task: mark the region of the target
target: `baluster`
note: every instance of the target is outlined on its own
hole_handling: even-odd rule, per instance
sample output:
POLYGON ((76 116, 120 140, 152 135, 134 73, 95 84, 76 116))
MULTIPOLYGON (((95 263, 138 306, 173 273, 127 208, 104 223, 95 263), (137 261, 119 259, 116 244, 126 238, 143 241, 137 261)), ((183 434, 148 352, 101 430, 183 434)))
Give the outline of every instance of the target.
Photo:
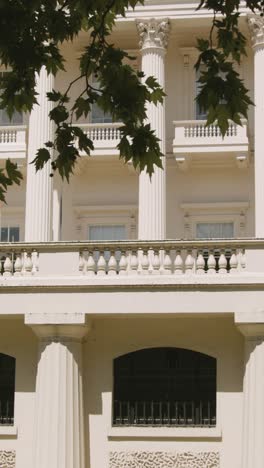
POLYGON ((163 267, 162 274, 164 274, 168 275, 172 274, 172 267, 171 252, 169 248, 166 248, 164 254, 165 254, 164 256, 163 267))
POLYGON ((242 249, 241 248, 240 255, 240 265, 242 269, 242 270, 246 268, 246 260, 245 251, 242 249))
POLYGON ((5 259, 3 267, 4 267, 4 271, 3 276, 11 276, 12 274, 12 262, 11 258, 12 254, 7 254, 5 259))
POLYGON ((119 263, 119 275, 126 275, 127 273, 127 262, 126 255, 125 251, 122 250, 121 253, 121 257, 119 263))
POLYGON ((149 273, 150 261, 149 263, 148 249, 144 247, 143 252, 141 264, 142 270, 142 274, 147 275, 149 273))
POLYGON ((86 275, 90 276, 94 276, 96 272, 96 263, 94 259, 93 251, 89 251, 88 254, 88 259, 86 265, 86 275))
POLYGON ((179 275, 183 274, 183 261, 181 253, 181 250, 177 250, 176 253, 174 264, 174 273, 175 275, 179 275))
POLYGON ((110 254, 110 258, 108 264, 108 274, 109 276, 113 276, 117 274, 117 263, 115 255, 115 251, 113 250, 111 250, 110 254))
POLYGON ((84 256, 83 252, 79 252, 79 262, 78 269, 80 273, 84 274, 85 270, 85 263, 84 256))
POLYGON ((187 254, 185 261, 185 274, 191 274, 193 273, 194 263, 194 258, 191 250, 189 250, 188 249, 187 254))
POLYGON ((232 254, 230 260, 230 273, 232 274, 236 274, 238 271, 238 260, 236 252, 236 250, 232 250, 232 254))
POLYGON ((38 252, 34 249, 32 253, 32 265, 33 263, 32 270, 32 274, 34 274, 34 275, 38 273, 39 269, 39 257, 38 252))
POLYGON ((104 250, 100 250, 99 254, 99 258, 97 264, 97 274, 98 276, 102 276, 106 275, 106 267, 105 252, 104 250))
POLYGON ((130 264, 130 274, 133 275, 137 275, 138 273, 138 269, 139 263, 138 258, 138 254, 137 250, 132 250, 130 264))
POLYGON ((22 272, 22 264, 21 255, 22 254, 18 253, 16 254, 16 258, 14 266, 14 276, 21 276, 22 272))
POLYGON ((160 260, 159 249, 154 249, 153 254, 152 266, 153 268, 152 274, 156 275, 160 274, 160 270, 161 264, 160 260))
POLYGON ((216 262, 213 249, 209 253, 208 261, 207 266, 208 264, 208 274, 215 274, 216 272, 216 262))
POLYGON ((219 263, 219 269, 218 273, 221 274, 226 274, 227 272, 227 260, 225 255, 225 251, 223 249, 220 254, 219 260, 218 265, 219 263))
POLYGON ((31 252, 26 252, 25 250, 24 263, 24 275, 26 276, 30 276, 32 273, 32 269, 33 265, 31 256, 31 252))
POLYGON ((205 260, 203 255, 203 251, 199 249, 196 262, 196 273, 202 275, 200 274, 205 274, 205 260))

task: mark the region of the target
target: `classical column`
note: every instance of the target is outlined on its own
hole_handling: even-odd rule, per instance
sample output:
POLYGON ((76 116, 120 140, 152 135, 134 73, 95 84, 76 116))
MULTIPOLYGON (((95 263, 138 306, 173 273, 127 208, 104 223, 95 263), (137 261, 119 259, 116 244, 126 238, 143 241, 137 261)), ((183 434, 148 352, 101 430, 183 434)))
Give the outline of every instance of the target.
MULTIPOLYGON (((139 209, 138 232, 138 238, 147 240, 164 239, 166 235, 166 161, 164 156, 162 163, 163 163, 163 169, 156 168, 151 180, 145 171, 140 174, 139 183, 139 209)), ((165 67, 164 63, 169 31, 169 23, 168 19, 151 19, 149 20, 138 20, 137 25, 140 38, 140 43, 142 58, 142 70, 147 77, 153 75, 164 89, 165 84, 165 67)), ((149 123, 159 139, 162 153, 165 154, 166 150, 165 143, 165 114, 164 105, 160 104, 156 106, 152 103, 148 105, 147 114, 149 123)))
POLYGON ((264 172, 264 155, 263 134, 264 112, 264 91, 263 87, 264 79, 264 20, 262 17, 254 15, 248 17, 248 22, 251 35, 252 45, 254 52, 254 91, 255 113, 255 129, 254 133, 255 137, 254 141, 255 159, 254 157, 255 173, 255 237, 264 237, 264 186, 263 182, 264 172))
POLYGON ((43 66, 37 78, 36 88, 38 103, 34 106, 30 115, 29 124, 27 177, 26 200, 25 237, 25 241, 47 241, 51 240, 52 226, 52 178, 50 177, 51 167, 48 162, 43 169, 36 174, 34 165, 30 164, 36 156, 37 150, 44 146, 45 142, 53 140, 53 125, 48 117, 49 113, 52 108, 52 103, 47 100, 46 93, 51 91, 54 87, 54 77, 50 74, 48 75, 46 70, 43 66))
POLYGON ((243 389, 243 428, 242 451, 242 468, 263 468, 264 464, 264 372, 264 316, 261 323, 246 322, 243 318, 236 317, 237 326, 245 337, 245 363, 243 389))
POLYGON ((45 325, 34 322, 33 316, 26 321, 33 329, 39 338, 39 355, 36 386, 35 429, 34 454, 34 467, 43 468, 85 468, 84 455, 83 399, 82 384, 83 375, 82 366, 82 342, 87 330, 85 319, 78 320, 74 323, 45 325))

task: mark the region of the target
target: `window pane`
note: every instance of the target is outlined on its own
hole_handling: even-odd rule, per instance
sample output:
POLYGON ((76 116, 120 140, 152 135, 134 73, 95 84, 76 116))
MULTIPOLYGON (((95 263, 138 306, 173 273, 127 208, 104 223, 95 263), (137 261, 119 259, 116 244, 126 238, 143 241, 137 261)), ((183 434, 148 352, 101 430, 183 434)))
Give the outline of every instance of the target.
MULTIPOLYGON (((11 119, 9 117, 7 113, 4 109, 1 109, 0 112, 0 125, 22 125, 23 123, 23 114, 16 111, 14 113, 11 119)), ((7 74, 9 72, 1 72, 0 74, 0 78, 4 78, 7 74)))
POLYGON ((1 228, 1 242, 8 242, 8 228, 6 227, 7 228, 3 227, 5 228, 1 228))
POLYGON ((19 227, 10 227, 9 230, 9 241, 12 242, 18 242, 19 240, 19 227))
POLYGON ((126 229, 124 225, 97 225, 93 226, 89 226, 89 240, 96 240, 100 241, 109 240, 119 240, 126 239, 126 229))
POLYGON ((196 237, 199 238, 230 238, 234 237, 234 225, 231 221, 231 223, 197 223, 196 228, 196 237))

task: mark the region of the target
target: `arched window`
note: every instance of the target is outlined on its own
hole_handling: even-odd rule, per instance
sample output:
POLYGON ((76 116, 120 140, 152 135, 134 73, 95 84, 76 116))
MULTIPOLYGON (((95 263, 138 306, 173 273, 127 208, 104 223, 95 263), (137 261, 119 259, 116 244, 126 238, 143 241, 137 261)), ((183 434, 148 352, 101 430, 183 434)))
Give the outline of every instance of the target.
POLYGON ((0 354, 0 425, 12 425, 14 421, 14 404, 15 382, 15 358, 4 354, 0 354))
POLYGON ((113 425, 146 425, 187 426, 216 426, 216 359, 207 355, 189 350, 176 348, 152 348, 133 352, 114 359, 114 392, 113 425))

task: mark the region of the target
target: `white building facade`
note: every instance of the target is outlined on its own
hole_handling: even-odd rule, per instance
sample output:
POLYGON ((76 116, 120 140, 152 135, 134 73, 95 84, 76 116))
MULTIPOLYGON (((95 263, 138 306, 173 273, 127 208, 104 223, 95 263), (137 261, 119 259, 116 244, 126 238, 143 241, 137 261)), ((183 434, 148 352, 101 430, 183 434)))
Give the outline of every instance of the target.
POLYGON ((52 89, 63 89, 77 74, 77 59, 87 39, 83 34, 72 44, 63 46, 67 69, 54 78, 42 70, 37 84, 40 106, 35 107, 30 116, 15 116, 10 124, 3 111, 0 117, 0 158, 3 162, 8 157, 17 162, 25 177, 21 187, 11 188, 7 196, 7 205, 1 205, 0 344, 0 468, 262 468, 264 464, 264 188, 263 180, 264 166, 263 126, 264 118, 264 20, 242 10, 241 28, 248 38, 248 53, 238 70, 256 104, 241 127, 231 123, 224 140, 215 124, 205 128, 204 117, 196 106, 197 75, 193 68, 197 56, 196 37, 207 37, 212 21, 207 11, 195 11, 195 2, 171 0, 149 0, 116 24, 112 40, 136 57, 134 66, 157 78, 168 94, 163 105, 148 107, 148 119, 161 141, 164 170, 156 170, 152 180, 120 161, 116 146, 119 140, 119 126, 95 107, 86 122, 79 123, 94 141, 95 148, 91 157, 83 155, 69 184, 51 176, 49 167, 36 174, 31 163, 38 148, 53 137, 53 128, 48 118, 50 106, 44 95, 52 89))

